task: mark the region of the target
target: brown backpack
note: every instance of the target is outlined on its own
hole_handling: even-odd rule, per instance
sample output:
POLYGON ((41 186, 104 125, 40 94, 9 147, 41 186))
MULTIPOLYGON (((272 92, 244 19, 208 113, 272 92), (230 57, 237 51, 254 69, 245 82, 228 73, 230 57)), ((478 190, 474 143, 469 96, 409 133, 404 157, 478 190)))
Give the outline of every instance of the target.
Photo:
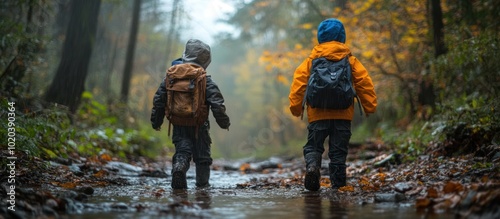
POLYGON ((165 109, 165 114, 169 122, 169 127, 168 134, 170 137, 170 130, 171 124, 182 126, 193 126, 198 128, 208 120, 208 108, 205 102, 206 96, 206 73, 203 67, 189 63, 184 63, 182 64, 174 65, 167 70, 165 81, 167 93, 167 103, 165 109))

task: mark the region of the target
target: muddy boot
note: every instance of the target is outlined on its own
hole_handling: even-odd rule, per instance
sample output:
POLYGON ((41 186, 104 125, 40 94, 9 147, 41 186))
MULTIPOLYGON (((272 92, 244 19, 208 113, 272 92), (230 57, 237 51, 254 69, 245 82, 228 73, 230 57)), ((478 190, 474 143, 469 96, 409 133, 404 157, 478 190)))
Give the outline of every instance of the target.
POLYGON ((307 190, 314 191, 318 191, 320 187, 320 180, 321 176, 320 172, 321 166, 321 154, 312 153, 308 153, 310 154, 305 155, 306 169, 306 173, 304 183, 304 185, 307 190))
POLYGON ((199 187, 206 187, 210 186, 209 182, 210 174, 210 166, 208 165, 197 165, 196 168, 196 186, 199 187))
POLYGON ((335 164, 329 163, 329 172, 331 184, 332 189, 336 189, 335 190, 341 187, 346 186, 346 165, 339 164, 335 164))
POLYGON ((189 163, 186 161, 188 160, 177 158, 173 165, 172 172, 172 180, 171 187, 174 189, 187 189, 187 186, 186 173, 189 167, 189 163))

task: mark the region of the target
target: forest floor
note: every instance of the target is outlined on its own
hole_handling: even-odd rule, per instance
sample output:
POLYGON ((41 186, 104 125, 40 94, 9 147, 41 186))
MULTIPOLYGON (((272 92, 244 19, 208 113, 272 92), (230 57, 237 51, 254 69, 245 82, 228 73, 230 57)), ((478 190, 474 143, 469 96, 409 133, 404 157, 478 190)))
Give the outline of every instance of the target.
MULTIPOLYGON (((15 190, 8 183, 9 176, 2 174, 0 192, 8 195, 1 198, 0 218, 56 218, 79 213, 90 207, 93 211, 122 212, 134 212, 155 211, 164 215, 174 214, 182 209, 201 209, 208 201, 171 198, 176 194, 171 190, 169 180, 170 160, 153 160, 137 157, 125 163, 104 154, 99 156, 84 157, 73 155, 66 159, 60 158, 47 161, 36 158, 30 159, 26 156, 19 156, 16 161, 15 172, 15 190), (131 203, 116 203, 109 205, 105 208, 85 203, 95 203, 95 197, 116 196, 123 191, 118 188, 133 188, 126 185, 136 184, 137 191, 128 191, 131 195, 136 201, 131 203), (141 198, 146 196, 152 200, 166 198, 161 205, 146 204, 141 198)), ((331 190, 328 174, 327 159, 323 161, 322 170, 321 189, 316 194, 324 199, 336 199, 348 204, 359 205, 374 203, 407 203, 418 212, 425 214, 446 214, 461 218, 500 218, 500 154, 496 153, 493 157, 479 157, 472 154, 452 157, 444 156, 422 155, 413 161, 401 162, 400 155, 387 152, 383 145, 375 143, 352 146, 348 159, 348 185, 336 191, 331 190)), ((275 158, 262 161, 248 160, 229 161, 217 160, 212 166, 211 188, 203 190, 208 193, 212 189, 212 196, 232 194, 238 192, 246 194, 256 191, 295 191, 299 194, 309 193, 303 188, 304 162, 302 158, 275 158)), ((192 173, 188 174, 190 190, 195 191, 192 173)), ((8 157, 7 151, 2 150, 2 158, 8 157)), ((8 169, 1 172, 7 173, 8 169)))

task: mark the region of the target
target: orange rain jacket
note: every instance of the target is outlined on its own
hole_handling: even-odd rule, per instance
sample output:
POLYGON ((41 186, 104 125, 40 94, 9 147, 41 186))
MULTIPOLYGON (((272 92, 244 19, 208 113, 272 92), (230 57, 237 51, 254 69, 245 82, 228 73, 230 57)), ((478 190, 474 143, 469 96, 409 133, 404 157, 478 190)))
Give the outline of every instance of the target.
MULTIPOLYGON (((324 57, 330 60, 337 61, 348 55, 350 55, 349 61, 351 65, 354 87, 359 98, 365 113, 370 114, 375 112, 377 104, 377 99, 372 81, 366 69, 356 57, 352 55, 349 48, 343 43, 335 41, 329 41, 315 46, 312 51, 309 57, 304 60, 297 68, 294 73, 293 79, 289 96, 291 113, 295 116, 301 116, 303 112, 302 104, 304 97, 312 65, 312 60, 320 57, 324 57)), ((354 111, 354 104, 346 110, 338 110, 314 108, 307 106, 307 114, 309 123, 320 120, 336 119, 351 120, 353 119, 354 111)))

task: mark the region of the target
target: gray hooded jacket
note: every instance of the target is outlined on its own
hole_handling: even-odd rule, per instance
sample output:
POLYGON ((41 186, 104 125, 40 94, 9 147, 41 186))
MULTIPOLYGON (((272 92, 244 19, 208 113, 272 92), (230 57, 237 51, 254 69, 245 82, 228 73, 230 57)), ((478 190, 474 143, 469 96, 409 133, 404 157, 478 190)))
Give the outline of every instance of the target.
MULTIPOLYGON (((216 121, 219 126, 224 129, 228 129, 230 125, 230 119, 226 113, 226 109, 224 103, 224 99, 216 83, 207 74, 206 97, 206 103, 211 110, 216 121)), ((211 62, 211 54, 210 47, 206 44, 199 40, 191 39, 186 43, 186 47, 182 57, 183 63, 193 63, 202 66, 205 70, 211 62)), ((163 124, 165 115, 165 109, 167 98, 167 93, 164 79, 157 90, 153 99, 153 106, 151 116, 152 127, 155 129, 159 128, 163 124)))
POLYGON ((182 58, 183 63, 193 63, 201 66, 205 69, 208 69, 207 68, 211 62, 211 51, 209 46, 201 41, 196 39, 191 39, 186 43, 186 47, 182 58))

